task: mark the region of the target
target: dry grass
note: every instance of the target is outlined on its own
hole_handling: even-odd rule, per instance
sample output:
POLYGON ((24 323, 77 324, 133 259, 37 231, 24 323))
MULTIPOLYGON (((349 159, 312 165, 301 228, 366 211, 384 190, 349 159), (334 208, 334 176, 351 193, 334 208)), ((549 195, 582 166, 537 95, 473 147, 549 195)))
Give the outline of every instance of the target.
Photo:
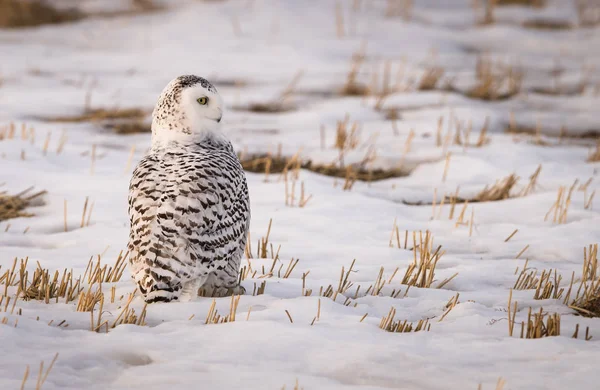
POLYGON ((546 0, 496 0, 496 5, 499 6, 511 6, 517 5, 542 8, 546 5, 546 0))
MULTIPOLYGON (((564 139, 576 140, 595 139, 600 138, 600 130, 591 129, 584 131, 580 131, 576 133, 569 133, 568 129, 564 126, 562 126, 558 135, 559 141, 558 143, 552 143, 552 144, 541 139, 543 127, 540 120, 536 121, 536 126, 524 125, 517 123, 514 113, 510 113, 508 121, 504 132, 515 135, 520 134, 530 135, 535 137, 534 143, 543 146, 551 146, 560 145, 564 139)), ((556 137, 555 135, 549 134, 543 134, 547 137, 556 137)))
POLYGON ((92 256, 89 261, 83 276, 83 280, 90 284, 99 283, 112 283, 120 281, 127 264, 126 259, 128 256, 128 252, 123 253, 121 250, 115 262, 112 266, 105 265, 101 266, 101 255, 98 255, 95 263, 92 256))
POLYGON ((33 188, 33 186, 15 195, 9 195, 4 192, 0 192, 0 221, 21 217, 30 217, 34 215, 26 212, 24 210, 39 200, 37 199, 47 193, 44 191, 40 191, 36 193, 30 194, 33 188))
MULTIPOLYGON (((496 385, 495 390, 503 390, 506 383, 506 381, 501 377, 499 377, 497 382, 496 385)), ((481 384, 478 385, 478 390, 483 390, 483 385, 481 384)))
MULTIPOLYGON (((533 339, 555 336, 560 336, 561 315, 557 313, 550 314, 543 312, 543 308, 539 308, 539 312, 532 313, 532 308, 529 308, 527 322, 522 321, 521 324, 520 338, 533 339)), ((512 290, 511 288, 508 303, 508 332, 510 337, 512 337, 514 333, 514 329, 516 322, 516 314, 518 310, 518 303, 512 301, 512 290)))
POLYGON ((572 302, 569 302, 571 287, 564 302, 570 305, 569 306, 583 316, 592 317, 600 317, 600 274, 598 264, 598 243, 584 248, 584 259, 583 270, 579 286, 575 297, 572 302))
POLYGON ((565 290, 564 288, 560 287, 562 276, 558 274, 556 270, 542 270, 542 274, 538 276, 538 270, 527 268, 528 261, 527 260, 513 287, 514 290, 520 290, 535 289, 534 299, 538 300, 547 299, 561 299, 565 290))
POLYGON ((524 27, 532 29, 545 30, 566 30, 571 29, 574 27, 569 21, 565 20, 550 19, 538 18, 534 18, 536 19, 531 19, 524 22, 523 25, 524 27))
POLYGON ((241 158, 241 163, 244 169, 249 172, 270 174, 275 173, 282 173, 298 162, 300 163, 299 168, 304 169, 327 176, 346 179, 344 180, 351 187, 349 183, 353 183, 357 181, 377 181, 391 178, 408 176, 410 171, 401 167, 392 169, 367 169, 359 164, 356 166, 341 167, 337 164, 315 164, 311 160, 303 161, 293 157, 289 158, 279 157, 266 154, 260 154, 241 158))
POLYGON ((394 318, 396 313, 396 309, 392 307, 389 312, 388 315, 382 318, 379 325, 379 328, 389 332, 402 333, 414 332, 423 331, 429 331, 431 326, 429 323, 429 319, 419 320, 416 325, 407 321, 408 320, 400 321, 402 320, 395 321, 394 318))
MULTIPOLYGON (((275 251, 273 244, 269 241, 272 225, 272 219, 270 219, 266 235, 258 240, 257 244, 256 259, 266 259, 268 258, 273 260, 273 264, 270 273, 265 272, 264 265, 262 275, 272 274, 276 263, 279 259, 279 253, 281 249, 281 245, 279 245, 275 251)), ((251 240, 250 234, 248 234, 248 238, 246 243, 245 252, 246 257, 248 260, 255 258, 252 253, 251 240)), ((249 260, 249 267, 248 269, 242 269, 241 275, 247 274, 240 280, 244 280, 251 272, 254 279, 257 271, 253 271, 249 260)))
POLYGON ((0 27, 9 28, 15 28, 32 27, 49 24, 56 24, 73 22, 88 17, 100 17, 109 18, 155 12, 163 9, 163 7, 152 0, 132 0, 129 8, 121 10, 100 12, 88 14, 81 11, 76 7, 64 8, 62 7, 58 8, 53 6, 50 1, 44 0, 0 0, 0 27))
POLYGON ((472 5, 475 16, 476 24, 481 25, 489 25, 494 23, 495 21, 494 11, 498 0, 473 0, 472 5))
MULTIPOLYGON (((304 390, 304 388, 299 386, 299 384, 298 379, 296 379, 294 387, 293 386, 292 390, 304 390)), ((286 386, 285 385, 280 389, 282 390, 286 390, 286 386)))
POLYGON ((442 78, 445 72, 444 68, 440 66, 434 65, 430 65, 426 67, 426 68, 417 85, 417 89, 424 91, 437 89, 436 88, 439 82, 442 78))
POLYGON ((358 82, 357 80, 360 69, 366 58, 365 54, 366 50, 366 44, 363 43, 359 50, 353 54, 349 72, 348 72, 345 83, 338 93, 343 96, 367 96, 371 94, 370 88, 366 85, 358 82))
POLYGON ((288 171, 284 169, 283 176, 284 174, 285 190, 285 205, 291 207, 297 206, 301 208, 305 207, 312 197, 312 195, 306 196, 304 181, 300 182, 300 194, 298 198, 296 195, 296 185, 299 176, 297 172, 290 175, 288 175, 288 171), (298 201, 296 205, 296 200, 298 201))
POLYGON ((596 144, 596 147, 592 151, 588 157, 587 161, 590 162, 600 162, 600 142, 599 140, 596 144))
POLYGON ((472 4, 477 24, 482 25, 489 25, 495 23, 495 8, 498 6, 511 6, 518 5, 532 7, 544 7, 546 3, 546 0, 473 0, 472 4))
MULTIPOLYGON (((121 279, 127 255, 121 252, 113 266, 101 266, 99 255, 97 263, 90 259, 83 277, 74 277, 72 271, 67 270, 51 272, 47 269, 42 268, 39 263, 31 276, 27 269, 28 259, 14 260, 12 266, 0 275, 0 285, 4 285, 4 291, 0 298, 0 305, 4 305, 5 313, 12 299, 12 314, 19 297, 23 300, 36 300, 49 304, 53 302, 58 303, 60 298, 64 298, 64 303, 76 302, 76 312, 90 312, 90 330, 98 332, 103 329, 107 332, 112 328, 122 324, 134 324, 140 326, 146 325, 146 304, 141 310, 139 314, 130 306, 135 295, 135 290, 122 307, 117 317, 112 321, 103 319, 103 315, 109 311, 103 310, 106 297, 102 290, 102 283, 112 283, 117 282, 121 279), (9 289, 16 288, 15 295, 9 295, 9 289), (89 283, 86 290, 83 286, 83 283, 89 283)), ((110 290, 110 303, 115 303, 116 287, 112 286, 110 290)), ((63 319, 57 326, 68 326, 63 319)), ((21 315, 21 308, 16 312, 21 315)), ((122 295, 119 300, 123 299, 122 295)))
POLYGON ((463 202, 463 208, 461 213, 458 218, 460 224, 464 218, 464 214, 469 203, 473 203, 499 201, 516 197, 521 197, 526 196, 535 191, 539 174, 541 170, 541 164, 530 177, 527 185, 521 192, 510 194, 520 178, 514 174, 512 174, 502 179, 498 180, 491 186, 486 185, 483 190, 472 197, 467 198, 459 196, 460 187, 455 192, 448 195, 446 192, 439 203, 437 203, 437 190, 434 190, 433 198, 432 202, 413 202, 403 201, 404 204, 411 205, 433 205, 433 214, 432 219, 438 219, 441 217, 443 206, 450 205, 449 215, 449 219, 453 219, 456 206, 463 202))
POLYGON ((336 136, 334 146, 337 149, 342 153, 349 150, 353 150, 357 148, 360 142, 360 123, 354 120, 350 126, 350 117, 347 113, 343 120, 338 120, 336 126, 336 136))
POLYGON ((71 22, 82 19, 85 16, 75 8, 63 9, 59 9, 54 7, 46 1, 36 0, 29 1, 17 0, 0 0, 0 27, 5 28, 10 28, 31 27, 48 24, 55 24, 71 22))
POLYGON ((600 0, 574 0, 577 12, 578 18, 578 25, 581 27, 592 27, 600 25, 600 0))
POLYGON ((521 322, 521 338, 529 339, 533 339, 560 335, 561 316, 557 313, 550 314, 546 313, 543 313, 543 308, 540 308, 539 313, 532 313, 532 309, 529 308, 527 323, 521 322))
POLYGON ((293 94, 299 82, 304 74, 304 70, 299 70, 286 87, 276 98, 266 102, 255 102, 251 103, 246 106, 237 106, 233 107, 235 110, 269 114, 290 112, 296 110, 297 106, 290 102, 292 94, 293 94))
POLYGON ((216 308, 216 300, 213 299, 205 320, 205 324, 219 324, 231 322, 235 322, 236 318, 238 304, 241 297, 240 295, 236 296, 231 296, 230 303, 229 313, 223 316, 219 314, 216 308))
POLYGON ((401 17, 403 20, 408 21, 411 19, 412 15, 413 4, 413 0, 387 0, 387 3, 385 11, 385 17, 401 17))
MULTIPOLYGON (((401 283, 410 287, 427 288, 431 288, 434 281, 435 269, 438 262, 445 253, 439 246, 433 251, 433 237, 429 231, 425 231, 425 235, 419 230, 417 239, 417 232, 413 231, 412 237, 413 243, 412 251, 414 256, 413 261, 408 267, 402 279, 401 283)), ((457 273, 438 283, 435 288, 441 288, 457 276, 457 273)), ((397 235, 398 244, 400 247, 400 241, 397 226, 394 227, 397 235)), ((408 233, 405 236, 405 242, 406 244, 408 233)), ((407 288, 405 295, 409 292, 407 288)))
POLYGON ((558 190, 556 200, 544 217, 544 221, 550 220, 551 215, 553 223, 563 224, 567 223, 568 210, 571 203, 572 195, 578 182, 577 179, 574 184, 570 188, 567 192, 567 186, 560 186, 558 190))
MULTIPOLYGON (((58 358, 59 354, 57 352, 46 370, 44 372, 44 361, 40 361, 38 376, 35 387, 36 390, 41 390, 49 374, 58 358)), ((30 368, 27 364, 21 385, 20 389, 24 390, 29 376, 30 368)))
POLYGON ((52 273, 47 269, 43 268, 39 263, 31 276, 27 269, 28 259, 14 260, 11 268, 0 275, 0 284, 4 284, 4 292, 3 297, 10 299, 8 292, 11 287, 17 286, 16 299, 21 298, 25 300, 38 300, 48 304, 52 301, 58 303, 60 298, 64 298, 64 302, 68 303, 78 299, 78 311, 89 311, 91 302, 98 302, 103 296, 100 285, 104 282, 118 282, 121 278, 126 265, 125 260, 128 255, 121 252, 112 266, 101 266, 99 255, 96 263, 91 258, 83 277, 75 277, 72 272, 66 269, 52 273), (92 289, 95 285, 99 285, 100 296, 92 289), (88 291, 84 292, 83 283, 89 283, 88 291))
POLYGON ((517 182, 519 178, 514 174, 512 174, 502 179, 497 181, 491 186, 486 186, 481 192, 476 195, 474 199, 470 200, 472 202, 484 202, 504 200, 509 198, 511 190, 517 182))
MULTIPOLYGON (((511 65, 507 65, 484 56, 480 56, 477 61, 475 76, 476 80, 476 85, 464 93, 465 95, 474 99, 493 101, 508 99, 518 94, 521 89, 523 74, 511 65)), ((457 90, 450 85, 450 89, 457 90)))
POLYGON ((104 127, 113 131, 118 134, 132 134, 137 133, 150 132, 150 124, 145 121, 149 113, 144 110, 136 108, 126 109, 121 109, 117 108, 111 109, 99 108, 101 109, 87 109, 79 115, 50 118, 46 119, 52 122, 60 122, 71 123, 88 122, 100 124, 104 127))

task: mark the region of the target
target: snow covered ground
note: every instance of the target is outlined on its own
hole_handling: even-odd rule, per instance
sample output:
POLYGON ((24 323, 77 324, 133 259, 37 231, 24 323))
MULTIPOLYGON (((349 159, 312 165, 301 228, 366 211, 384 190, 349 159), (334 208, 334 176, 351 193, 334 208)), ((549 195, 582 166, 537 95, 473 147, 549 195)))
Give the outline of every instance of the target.
MULTIPOLYGON (((345 164, 360 162, 370 149, 375 151, 370 168, 410 167, 409 176, 368 183, 357 181, 349 192, 342 189, 344 181, 301 169, 296 187, 296 205, 301 180, 310 199, 304 207, 285 206, 286 183, 276 174, 247 173, 252 203, 251 245, 255 257, 242 262, 258 272, 242 281, 248 292, 240 298, 235 323, 204 324, 213 298, 202 298, 190 303, 154 304, 147 307, 146 327, 127 324, 92 333, 90 312, 76 312, 77 302, 22 300, 2 308, 0 389, 19 389, 27 364, 31 371, 25 388, 35 389, 39 363, 59 355, 42 389, 188 389, 221 388, 267 389, 294 388, 315 389, 478 389, 494 389, 500 376, 506 381, 504 389, 597 389, 600 320, 580 317, 560 299, 534 299, 535 289, 513 290, 513 301, 518 301, 515 332, 508 336, 508 297, 527 258, 529 270, 556 270, 566 294, 573 271, 576 283, 582 274, 583 248, 600 241, 600 217, 589 196, 599 189, 599 163, 586 162, 593 140, 555 137, 562 132, 570 136, 600 132, 600 30, 596 26, 556 31, 525 29, 519 24, 536 17, 578 22, 571 1, 549 0, 546 8, 498 7, 494 24, 478 27, 470 1, 416 0, 408 19, 386 15, 388 1, 273 0, 173 1, 161 12, 113 18, 91 18, 76 23, 17 30, 0 30, 0 133, 14 123, 17 135, 0 141, 0 190, 15 193, 31 186, 48 191, 43 205, 27 209, 36 216, 0 221, 0 274, 11 268, 14 258, 27 258, 30 275, 38 263, 51 271, 72 269, 75 276, 84 275, 89 258, 101 254, 103 264, 112 264, 128 241, 126 202, 130 172, 149 146, 149 134, 116 135, 95 123, 57 123, 46 119, 79 115, 87 108, 139 108, 150 112, 163 86, 176 75, 192 73, 212 79, 229 107, 222 120, 224 131, 244 155, 281 152, 288 158, 300 150, 300 157, 324 164, 337 159, 335 124, 346 117, 360 125, 357 148, 345 151, 345 164), (520 93, 509 99, 491 102, 463 96, 474 86, 477 58, 484 55, 524 72, 520 93), (400 281, 413 260, 412 231, 430 230, 434 247, 443 246, 431 288, 406 287, 400 281), (456 224, 464 203, 458 204, 451 219, 448 201, 438 207, 445 193, 467 199, 513 173, 520 177, 507 200, 467 204, 462 224, 456 224), (562 314, 561 336, 521 340, 520 327, 530 309, 562 314), (340 96, 355 54, 364 48, 364 61, 357 75, 358 83, 383 85, 387 66, 393 87, 382 101, 378 96, 340 96), (393 306, 396 319, 413 323, 429 318, 430 332, 390 333, 378 327, 393 306), (280 113, 254 113, 243 108, 276 100, 299 73, 300 78, 286 101, 296 109, 280 113), (257 240, 265 235, 272 218, 269 241, 280 250, 273 277, 264 277, 274 260, 256 258, 257 240), (562 185, 567 192, 577 178, 564 223, 554 223, 552 208, 562 185), (445 69, 437 90, 419 92, 413 87, 433 64, 445 69), (330 297, 318 295, 330 285, 337 291, 342 267, 346 273, 354 260, 348 290, 330 297), (80 228, 85 197, 93 207, 89 225, 80 228), (511 127, 539 129, 538 136, 505 133, 511 127), (522 196, 531 176, 541 164, 537 185, 522 196), (376 295, 372 289, 382 268, 385 284, 376 295), (390 237, 394 223, 399 227, 401 248, 390 237), (463 145, 454 144, 456 124, 461 123, 463 145), (459 293, 458 303, 442 320, 448 302, 459 293), (287 279, 283 277, 291 258, 299 260, 287 279), (475 147, 487 119, 486 141, 475 147), (264 295, 251 294, 265 280, 264 295), (581 328, 578 340, 571 338, 577 323, 581 328), (467 147, 464 141, 468 126, 473 127, 467 147), (538 93, 553 88, 565 93, 538 93), (404 248, 405 231, 409 232, 408 248, 404 248), (586 326, 592 340, 583 339, 586 326)), ((98 304, 92 316, 114 323, 133 288, 127 269, 119 282, 101 284, 107 298, 101 313, 98 304), (107 299, 115 286, 115 303, 107 299)), ((229 314, 231 298, 216 299, 218 313, 229 314)), ((130 303, 139 315, 144 305, 140 296, 130 303)), ((99 1, 88 1, 90 9, 101 7, 99 1)), ((14 299, 16 285, 7 290, 14 299)))

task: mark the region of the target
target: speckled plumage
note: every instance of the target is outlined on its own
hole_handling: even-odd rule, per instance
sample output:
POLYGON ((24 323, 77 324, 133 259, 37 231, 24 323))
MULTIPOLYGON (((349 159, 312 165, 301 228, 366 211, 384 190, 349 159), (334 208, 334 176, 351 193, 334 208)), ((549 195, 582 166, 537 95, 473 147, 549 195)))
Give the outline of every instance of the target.
POLYGON ((250 217, 249 197, 244 172, 230 142, 219 132, 218 123, 221 118, 221 99, 213 85, 198 76, 181 76, 171 82, 163 91, 153 113, 152 136, 152 148, 136 167, 130 183, 129 198, 130 236, 129 244, 131 273, 140 291, 147 302, 179 300, 183 294, 195 297, 199 287, 208 295, 221 296, 234 292, 244 292, 237 284, 241 258, 244 252, 250 217), (203 96, 209 97, 208 105, 198 105, 196 99, 203 96))

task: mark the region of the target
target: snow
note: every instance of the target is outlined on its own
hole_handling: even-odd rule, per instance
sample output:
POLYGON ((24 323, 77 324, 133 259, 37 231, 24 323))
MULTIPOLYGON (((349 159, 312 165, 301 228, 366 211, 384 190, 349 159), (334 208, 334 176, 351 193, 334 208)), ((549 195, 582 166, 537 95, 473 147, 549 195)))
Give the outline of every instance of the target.
MULTIPOLYGON (((229 109, 223 117, 223 130, 240 152, 275 153, 279 144, 288 158, 301 149, 301 157, 325 164, 339 157, 334 145, 335 125, 347 115, 361 124, 360 147, 346 155, 347 164, 361 161, 372 143, 378 154, 371 167, 394 168, 402 161, 413 170, 409 176, 370 183, 357 182, 351 191, 342 191, 343 180, 301 170, 297 186, 302 180, 311 199, 305 207, 285 207, 285 183, 276 175, 247 173, 252 204, 251 242, 254 253, 272 218, 269 240, 279 252, 284 271, 292 258, 300 260, 288 278, 259 278, 272 259, 242 260, 259 273, 242 281, 247 291, 240 299, 235 323, 204 324, 212 298, 198 298, 195 302, 149 305, 145 326, 120 325, 106 333, 90 331, 90 313, 76 311, 76 302, 17 301, 22 314, 0 313, 8 322, 0 327, 0 388, 19 388, 27 364, 32 369, 26 388, 35 388, 39 361, 49 362, 60 353, 43 389, 116 389, 205 388, 290 389, 297 383, 304 389, 462 389, 494 389, 499 376, 508 381, 504 389, 596 389, 600 320, 580 317, 559 299, 534 300, 532 290, 514 290, 513 297, 518 303, 516 334, 530 307, 562 314, 561 336, 531 340, 509 337, 506 307, 516 268, 557 269, 566 288, 573 272, 581 277, 584 247, 600 241, 599 215, 595 208, 585 208, 584 198, 598 188, 599 163, 585 162, 593 141, 556 139, 563 125, 571 136, 600 130, 599 96, 594 91, 600 81, 600 34, 597 27, 554 32, 524 29, 518 24, 533 17, 577 19, 573 10, 554 0, 544 10, 509 7, 497 11, 497 25, 476 27, 469 1, 441 2, 431 0, 415 2, 412 21, 384 17, 386 1, 362 1, 360 13, 352 11, 352 2, 342 2, 347 35, 337 39, 333 0, 233 0, 221 2, 173 1, 165 11, 114 18, 92 18, 71 24, 16 30, 0 30, 0 130, 12 121, 17 125, 17 137, 0 141, 0 189, 13 194, 31 186, 47 190, 45 204, 27 209, 36 216, 0 222, 0 272, 4 272, 17 259, 28 257, 30 275, 38 262, 50 271, 68 269, 82 276, 91 256, 102 254, 102 264, 112 264, 128 242, 127 193, 131 171, 150 144, 149 134, 117 136, 93 123, 54 123, 44 118, 81 114, 88 94, 93 108, 140 108, 150 111, 163 86, 177 74, 194 73, 214 80, 229 109), (507 60, 525 70, 524 90, 512 99, 495 102, 477 101, 449 91, 400 91, 387 96, 381 108, 399 110, 395 134, 392 122, 374 108, 377 98, 342 97, 331 93, 344 85, 353 54, 367 41, 366 58, 357 81, 368 84, 375 70, 381 79, 384 60, 390 60, 393 74, 405 65, 404 81, 422 74, 433 49, 446 74, 472 82, 478 52, 507 60), (445 252, 437 265, 433 288, 407 288, 399 283, 413 257, 413 251, 388 246, 395 219, 401 233, 429 230, 445 252), (472 234, 463 226, 449 219, 450 205, 438 207, 432 220, 434 189, 437 203, 460 187, 460 196, 468 198, 514 172, 521 178, 511 193, 518 194, 541 163, 538 185, 531 194, 502 201, 468 204, 466 219, 474 214, 472 234), (443 117, 442 137, 454 130, 449 123, 472 121, 472 144, 489 117, 488 143, 481 148, 456 145, 435 146, 439 117, 443 117), (277 99, 298 72, 304 72, 290 101, 298 108, 289 112, 266 114, 233 109, 277 99), (565 225, 543 220, 556 200, 558 188, 593 178, 586 191, 574 190, 565 225), (578 84, 584 66, 588 68, 584 94, 549 96, 528 92, 531 87, 553 87, 551 73, 557 63, 562 67, 561 86, 578 84), (398 320, 418 321, 430 317, 430 332, 388 333, 378 327, 393 306, 398 320), (318 296, 319 288, 338 285, 342 266, 347 272, 354 258, 351 289, 333 299, 318 296), (541 128, 542 147, 531 136, 506 134, 511 111, 520 127, 541 128), (378 296, 364 295, 383 267, 385 281, 399 268, 394 280, 378 296), (95 204, 89 226, 79 228, 85 197, 95 204), (577 324, 590 328, 591 341, 570 338, 577 324), (461 302, 440 322, 446 303, 459 292, 461 302), (21 140, 20 124, 35 128, 35 139, 21 140), (266 279, 265 294, 252 296, 253 289, 266 279), (302 275, 307 273, 305 288, 314 290, 311 296, 302 295, 302 275), (56 152, 63 131, 68 139, 61 153, 56 152), (415 133, 408 153, 403 154, 411 130, 415 133), (66 199, 68 231, 64 233, 63 214, 66 199), (321 147, 320 126, 325 126, 325 149, 321 147), (434 287, 458 272, 456 277, 440 289, 434 287), (50 131, 48 154, 43 153, 44 141, 50 131), (97 155, 92 174, 92 144, 97 155), (402 292, 397 298, 389 297, 398 287, 402 292), (312 324, 320 303, 320 318, 312 324), (240 37, 232 26, 239 22, 240 37), (237 79, 247 85, 232 86, 237 79), (446 168, 446 152, 452 153, 446 168)), ((114 285, 118 301, 105 304, 102 318, 113 322, 134 286, 127 270, 119 282, 102 284, 106 295, 114 285)), ((230 297, 215 300, 218 313, 229 313, 230 297)), ((84 2, 90 10, 102 10, 102 1, 84 2)), ((131 304, 138 314, 144 303, 137 296, 131 304)), ((106 2, 106 10, 119 9, 120 2, 106 2)))

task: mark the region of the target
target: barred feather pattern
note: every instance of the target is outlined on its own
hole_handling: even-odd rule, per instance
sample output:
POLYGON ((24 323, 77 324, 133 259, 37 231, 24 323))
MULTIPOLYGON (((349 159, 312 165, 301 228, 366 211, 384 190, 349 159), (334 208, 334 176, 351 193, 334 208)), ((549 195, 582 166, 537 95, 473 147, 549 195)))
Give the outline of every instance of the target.
POLYGON ((152 150, 137 165, 130 183, 129 198, 130 238, 128 248, 130 252, 130 268, 134 280, 147 303, 161 301, 166 302, 179 299, 183 290, 187 288, 205 288, 214 295, 224 295, 237 285, 241 258, 244 252, 250 219, 249 193, 243 169, 229 141, 212 137, 207 137, 198 142, 189 144, 173 143, 152 150))

